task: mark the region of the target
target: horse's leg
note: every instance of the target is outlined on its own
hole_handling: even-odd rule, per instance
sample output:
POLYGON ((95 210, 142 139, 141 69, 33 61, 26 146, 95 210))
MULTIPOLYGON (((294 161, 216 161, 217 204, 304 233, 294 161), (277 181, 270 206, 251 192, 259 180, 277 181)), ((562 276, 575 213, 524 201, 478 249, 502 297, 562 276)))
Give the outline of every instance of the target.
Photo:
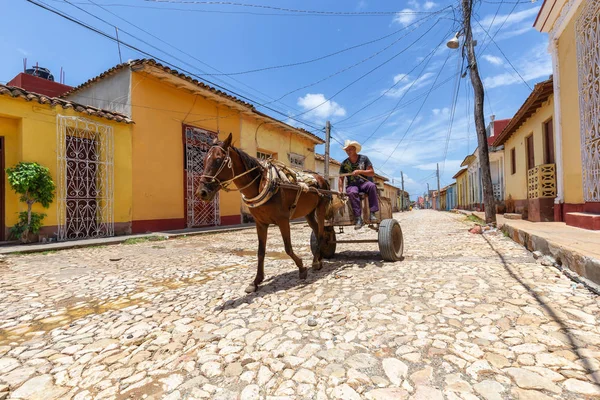
POLYGON ((292 248, 290 230, 290 225, 288 219, 280 219, 277 224, 278 224, 282 237, 284 244, 286 254, 290 256, 296 264, 299 270, 299 279, 307 279, 307 268, 304 267, 301 259, 295 255, 292 248))
POLYGON ((265 224, 256 222, 256 227, 259 245, 257 255, 258 261, 257 268, 257 272, 256 276, 254 280, 245 290, 246 293, 251 293, 258 290, 259 285, 264 279, 264 261, 266 250, 266 243, 269 224, 265 224))
POLYGON ((317 239, 317 243, 319 244, 319 253, 314 255, 312 263, 312 267, 316 270, 320 269, 322 265, 319 262, 321 243, 318 233, 318 225, 315 214, 315 209, 305 216, 305 217, 314 234, 317 239))
MULTIPOLYGON (((317 230, 318 234, 317 235, 319 245, 318 266, 317 270, 321 269, 323 265, 322 258, 323 258, 322 253, 325 237, 324 238, 325 219, 327 207, 327 202, 323 196, 320 200, 318 205, 316 209, 316 221, 318 225, 317 230)), ((314 268, 314 261, 313 266, 314 268)))

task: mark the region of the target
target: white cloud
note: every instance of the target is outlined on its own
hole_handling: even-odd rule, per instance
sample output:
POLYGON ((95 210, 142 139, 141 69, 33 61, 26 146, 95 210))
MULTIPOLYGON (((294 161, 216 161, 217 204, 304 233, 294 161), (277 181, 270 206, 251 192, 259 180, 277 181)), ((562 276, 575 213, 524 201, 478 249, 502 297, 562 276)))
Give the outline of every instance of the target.
POLYGON ((346 110, 337 103, 328 99, 322 94, 313 94, 309 93, 302 97, 298 98, 297 104, 302 107, 304 111, 311 110, 306 114, 308 118, 321 121, 333 117, 342 117, 346 115, 346 110))
POLYGON ((427 1, 423 4, 423 8, 426 10, 429 10, 438 5, 437 4, 437 3, 431 1, 427 1))
POLYGON ((364 0, 360 0, 357 5, 356 9, 359 10, 361 10, 367 8, 368 3, 364 0))
POLYGON ((502 59, 499 57, 487 54, 485 55, 484 55, 481 57, 490 63, 498 66, 503 64, 504 63, 502 59))
POLYGON ((20 53, 25 56, 29 56, 30 55, 30 51, 29 53, 28 51, 21 48, 17 48, 16 50, 20 53))
POLYGON ((401 97, 406 91, 411 90, 417 90, 423 87, 429 83, 434 74, 432 73, 425 73, 420 77, 416 79, 412 80, 409 75, 400 73, 393 78, 395 84, 402 82, 407 82, 403 84, 390 90, 385 93, 385 96, 395 98, 401 97))
POLYGON ((406 26, 413 22, 416 18, 416 14, 413 14, 414 10, 410 9, 407 8, 396 14, 393 20, 393 22, 398 23, 404 26, 406 26))
MULTIPOLYGON (((523 57, 513 63, 525 81, 538 80, 542 78, 547 79, 552 73, 552 66, 551 59, 545 48, 545 42, 543 44, 533 48, 523 57)), ((511 85, 522 82, 521 78, 517 74, 513 69, 505 66, 508 72, 485 78, 483 82, 487 89, 511 85)))
POLYGON ((478 22, 480 24, 474 24, 473 30, 475 35, 481 37, 481 42, 485 40, 486 44, 490 39, 483 29, 485 29, 494 39, 497 42, 501 40, 520 35, 533 29, 533 22, 539 11, 540 7, 535 7, 515 13, 502 15, 496 15, 495 19, 493 14, 487 16, 478 22), (495 32, 501 27, 501 32, 495 32))

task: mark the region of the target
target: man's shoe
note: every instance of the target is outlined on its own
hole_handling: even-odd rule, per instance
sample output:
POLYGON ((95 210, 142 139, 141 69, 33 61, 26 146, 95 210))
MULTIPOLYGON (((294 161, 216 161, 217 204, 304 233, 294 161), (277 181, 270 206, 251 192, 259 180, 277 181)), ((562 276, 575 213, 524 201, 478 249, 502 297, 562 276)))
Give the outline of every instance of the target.
POLYGON ((363 222, 362 217, 358 217, 356 221, 356 223, 354 229, 356 229, 357 230, 362 228, 363 224, 363 222))
POLYGON ((378 222, 378 219, 375 213, 376 212, 371 212, 370 215, 370 222, 374 223, 378 222))

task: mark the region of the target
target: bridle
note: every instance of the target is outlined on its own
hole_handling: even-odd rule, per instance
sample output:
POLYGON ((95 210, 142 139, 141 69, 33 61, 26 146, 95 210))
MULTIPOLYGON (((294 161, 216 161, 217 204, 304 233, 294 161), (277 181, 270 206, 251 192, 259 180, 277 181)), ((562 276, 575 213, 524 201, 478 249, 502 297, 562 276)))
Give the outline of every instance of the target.
POLYGON ((200 179, 205 183, 212 184, 216 183, 218 185, 218 189, 221 189, 227 192, 237 190, 241 191, 241 190, 245 189, 255 182, 259 178, 263 175, 259 173, 254 179, 242 188, 233 189, 227 188, 231 183, 237 179, 261 167, 259 166, 254 167, 236 176, 235 173, 230 155, 230 151, 231 147, 228 147, 226 151, 222 146, 214 145, 209 150, 209 154, 215 148, 219 148, 226 154, 225 158, 222 162, 217 171, 213 176, 202 174, 200 179), (217 177, 223 170, 226 166, 228 168, 232 171, 233 178, 223 181, 219 180, 217 177))

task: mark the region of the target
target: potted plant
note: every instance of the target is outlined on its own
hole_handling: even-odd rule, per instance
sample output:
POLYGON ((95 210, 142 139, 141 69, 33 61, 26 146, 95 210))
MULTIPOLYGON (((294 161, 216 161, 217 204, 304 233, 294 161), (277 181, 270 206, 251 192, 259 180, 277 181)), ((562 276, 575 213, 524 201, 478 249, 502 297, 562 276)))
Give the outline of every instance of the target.
POLYGON ((27 211, 23 212, 19 212, 19 221, 9 230, 12 236, 19 239, 22 243, 26 243, 30 241, 30 234, 37 234, 42 226, 42 221, 46 214, 42 213, 32 212, 32 208, 35 203, 39 203, 45 208, 49 208, 54 198, 55 185, 47 168, 34 162, 19 162, 16 166, 6 169, 8 181, 13 190, 20 196, 20 201, 27 203, 27 211))

